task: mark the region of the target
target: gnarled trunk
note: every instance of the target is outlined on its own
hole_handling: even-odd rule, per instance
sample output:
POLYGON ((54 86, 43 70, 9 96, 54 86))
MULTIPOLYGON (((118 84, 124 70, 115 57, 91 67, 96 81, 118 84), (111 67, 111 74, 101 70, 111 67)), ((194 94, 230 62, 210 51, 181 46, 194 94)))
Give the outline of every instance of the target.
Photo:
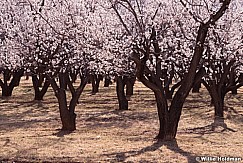
POLYGON ((70 72, 71 82, 74 83, 76 82, 78 75, 78 74, 75 70, 74 72, 70 72))
POLYGON ((43 100, 43 98, 47 91, 50 84, 50 83, 47 79, 43 77, 44 78, 38 78, 37 75, 33 75, 32 77, 32 81, 34 89, 35 95, 34 100, 38 100, 39 101, 43 100), (43 87, 41 89, 39 88, 43 85, 43 87), (44 82, 44 85, 42 83, 40 82, 44 82))
MULTIPOLYGON (((166 99, 162 85, 160 81, 160 76, 156 73, 152 72, 147 66, 146 63, 150 57, 151 53, 151 44, 143 41, 143 50, 138 46, 134 48, 134 51, 131 55, 131 57, 136 64, 136 75, 139 80, 146 86, 152 90, 155 94, 156 99, 159 118, 160 126, 159 133, 157 137, 158 139, 167 140, 172 140, 175 138, 184 102, 190 91, 196 81, 201 80, 202 76, 205 72, 205 69, 202 68, 201 67, 197 73, 198 68, 204 49, 204 45, 207 35, 209 27, 213 24, 224 14, 230 3, 230 0, 224 0, 222 4, 218 11, 211 15, 209 19, 206 23, 201 23, 198 30, 195 45, 194 52, 189 68, 187 72, 184 76, 180 87, 172 99, 170 107, 167 106, 166 99)), ((150 42, 152 42, 155 54, 154 56, 158 55, 157 51, 160 51, 158 43, 156 39, 156 33, 154 28, 152 28, 151 37, 154 40, 150 42)), ((181 3, 186 7, 187 4, 181 3)), ((155 71, 159 72, 158 70, 155 71)))
POLYGON ((65 130, 72 131, 76 129, 76 119, 75 108, 78 102, 78 100, 86 85, 88 81, 89 77, 87 76, 82 78, 82 80, 78 88, 76 90, 72 84, 74 83, 70 80, 68 73, 60 73, 59 76, 59 80, 60 86, 58 86, 54 78, 47 76, 49 81, 50 81, 52 87, 55 92, 55 96, 56 96, 58 100, 60 116, 62 124, 62 130, 65 130), (69 105, 67 104, 66 89, 64 89, 68 86, 71 91, 72 96, 70 101, 69 105))
POLYGON ((17 71, 12 74, 9 70, 4 70, 3 75, 4 78, 3 81, 0 79, 0 85, 2 89, 2 95, 3 97, 7 97, 12 96, 12 94, 14 87, 18 86, 20 82, 20 80, 23 75, 24 71, 22 69, 17 71), (10 80, 11 79, 11 80, 10 82, 8 85, 8 81, 10 80), (12 75, 12 79, 11 78, 11 74, 12 75))
POLYGON ((169 127, 169 121, 168 116, 169 112, 168 111, 168 107, 166 99, 163 97, 162 92, 158 91, 157 92, 153 92, 155 93, 155 97, 157 105, 157 109, 159 120, 159 126, 160 124, 159 132, 156 138, 164 140, 168 139, 171 134, 168 129, 169 127))

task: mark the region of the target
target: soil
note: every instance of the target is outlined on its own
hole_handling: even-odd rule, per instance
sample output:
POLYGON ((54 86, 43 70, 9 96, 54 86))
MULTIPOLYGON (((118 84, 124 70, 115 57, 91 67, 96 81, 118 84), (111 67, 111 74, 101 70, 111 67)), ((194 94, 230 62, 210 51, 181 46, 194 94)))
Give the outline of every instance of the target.
POLYGON ((210 106, 210 97, 207 91, 203 88, 197 93, 190 94, 184 106, 178 130, 176 140, 172 142, 159 142, 154 139, 158 131, 158 118, 156 110, 156 105, 153 93, 139 82, 135 84, 134 94, 129 101, 129 110, 125 111, 119 111, 115 88, 114 84, 108 88, 104 88, 102 82, 99 93, 91 95, 91 86, 87 85, 81 97, 76 109, 77 119, 77 129, 73 132, 65 132, 60 130, 61 124, 58 109, 58 103, 50 87, 42 102, 33 101, 34 95, 31 80, 22 80, 19 87, 15 88, 12 97, 6 98, 0 97, 0 162, 139 162, 143 163, 156 162, 176 162, 180 163, 187 162, 198 162, 198 156, 221 157, 241 157, 241 162, 243 162, 243 87, 239 90, 237 95, 228 94, 226 98, 226 104, 225 119, 214 119, 214 115, 213 106, 210 106))

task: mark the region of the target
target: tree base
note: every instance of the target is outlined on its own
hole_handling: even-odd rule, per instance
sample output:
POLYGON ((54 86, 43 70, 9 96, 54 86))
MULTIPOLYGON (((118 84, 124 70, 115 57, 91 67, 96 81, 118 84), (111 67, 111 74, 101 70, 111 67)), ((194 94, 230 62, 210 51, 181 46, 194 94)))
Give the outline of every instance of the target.
POLYGON ((176 139, 174 134, 165 134, 167 135, 158 134, 155 138, 156 140, 161 141, 175 141, 175 139, 176 139))

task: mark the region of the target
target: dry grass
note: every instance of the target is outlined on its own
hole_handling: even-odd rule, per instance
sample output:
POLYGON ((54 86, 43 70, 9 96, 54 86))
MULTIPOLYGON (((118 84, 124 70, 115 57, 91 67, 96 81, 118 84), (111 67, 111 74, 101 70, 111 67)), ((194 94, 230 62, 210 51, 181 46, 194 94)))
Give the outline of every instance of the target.
POLYGON ((153 139, 156 135, 158 130, 158 121, 153 93, 137 81, 134 94, 129 103, 129 111, 117 111, 118 105, 114 85, 108 88, 101 87, 100 92, 95 95, 91 95, 91 89, 88 85, 81 96, 80 103, 76 108, 77 118, 77 130, 71 133, 59 131, 60 121, 57 102, 50 88, 43 102, 33 101, 33 91, 30 81, 22 80, 21 85, 15 89, 12 98, 0 98, 0 161, 7 162, 15 161, 32 162, 174 162, 196 162, 195 156, 228 156, 243 157, 243 90, 242 88, 236 96, 228 95, 226 99, 226 105, 228 108, 224 121, 214 121, 213 114, 213 107, 210 106, 210 98, 208 94, 203 88, 199 94, 190 94, 185 104, 179 126, 177 138, 175 142, 157 142, 153 139))

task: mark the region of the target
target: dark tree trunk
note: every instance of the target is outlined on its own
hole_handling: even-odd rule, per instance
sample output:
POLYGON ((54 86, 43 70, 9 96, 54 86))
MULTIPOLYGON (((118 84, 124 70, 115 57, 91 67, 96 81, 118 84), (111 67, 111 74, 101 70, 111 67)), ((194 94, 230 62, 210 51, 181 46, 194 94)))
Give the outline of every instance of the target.
POLYGON ((95 75, 91 75, 91 79, 92 89, 91 93, 94 95, 95 94, 98 92, 98 89, 96 85, 97 76, 95 75))
POLYGON ((38 81, 38 85, 36 86, 41 87, 42 87, 42 85, 44 81, 45 78, 43 74, 40 73, 39 76, 38 81))
POLYGON ((71 72, 70 75, 72 84, 73 83, 75 83, 77 79, 78 74, 75 72, 71 72))
POLYGON ((237 86, 236 75, 234 71, 232 72, 230 72, 230 85, 236 88, 234 89, 232 89, 231 92, 233 95, 237 95, 237 89, 236 84, 237 86))
POLYGON ((66 73, 61 73, 60 72, 59 77, 60 88, 56 89, 58 90, 56 95, 58 100, 59 105, 59 109, 62 125, 62 130, 67 130, 72 131, 76 129, 75 121, 76 117, 75 113, 71 113, 69 110, 67 103, 66 91, 67 83, 67 78, 69 78, 68 74, 66 73))
POLYGON ((208 91, 211 97, 211 105, 215 106, 214 107, 215 115, 215 117, 219 117, 223 118, 224 116, 224 98, 226 94, 226 92, 225 92, 223 87, 220 87, 220 85, 217 85, 215 80, 210 80, 209 83, 206 83, 204 80, 203 83, 204 85, 208 91))
POLYGON ((179 87, 181 85, 181 81, 180 81, 175 84, 170 88, 170 86, 172 83, 172 82, 174 75, 175 71, 174 73, 174 66, 173 68, 169 74, 171 75, 168 78, 168 74, 167 70, 168 71, 167 69, 163 69, 162 72, 163 76, 162 74, 162 78, 164 79, 164 87, 166 98, 170 100, 174 97, 173 96, 175 89, 179 87))
POLYGON ((126 98, 124 88, 125 88, 124 77, 120 76, 118 76, 116 80, 116 89, 119 105, 119 110, 128 110, 128 100, 126 98))
POLYGON ((173 137, 174 134, 171 129, 168 129, 172 126, 171 125, 169 117, 168 107, 167 102, 165 97, 163 97, 162 92, 155 92, 155 96, 157 105, 157 109, 158 113, 160 127, 159 130, 159 132, 156 138, 163 140, 171 140, 175 138, 176 137, 173 137))
POLYGON ((12 96, 12 92, 14 87, 11 87, 5 86, 3 87, 2 88, 2 96, 4 97, 8 97, 12 96))
MULTIPOLYGON (((229 82, 232 87, 236 87, 237 83, 237 79, 236 68, 235 66, 232 66, 230 71, 229 74, 229 82)), ((231 92, 233 95, 237 95, 237 89, 232 89, 231 92)))
POLYGON ((72 80, 70 80, 68 73, 60 73, 59 76, 59 80, 60 86, 58 86, 54 78, 47 76, 49 81, 50 81, 52 87, 55 92, 55 96, 56 96, 58 100, 60 116, 62 124, 62 130, 66 130, 71 131, 76 130, 76 119, 75 108, 78 102, 78 100, 86 85, 88 81, 89 77, 83 77, 83 78, 78 88, 76 90, 72 84, 73 83, 72 80), (69 105, 67 104, 66 89, 64 89, 68 86, 71 91, 72 96, 70 101, 69 105))
POLYGON ((167 69, 163 69, 162 72, 162 78, 164 79, 164 83, 163 83, 166 96, 167 99, 172 99, 172 93, 170 91, 170 87, 169 89, 170 85, 169 80, 167 72, 168 70, 167 69))
POLYGON ((192 93, 199 93, 201 86, 201 81, 199 82, 194 84, 193 88, 192 89, 192 93))
POLYGON ((237 93, 237 89, 234 89, 230 92, 234 95, 237 95, 238 91, 237 93))
POLYGON ((24 70, 19 70, 13 73, 12 76, 12 80, 11 77, 11 72, 8 70, 4 70, 3 75, 3 79, 4 77, 3 82, 0 78, 0 85, 2 89, 2 95, 3 97, 7 97, 12 96, 12 94, 14 87, 19 86, 20 80, 23 75, 24 70), (8 85, 8 81, 11 79, 10 83, 8 85))
POLYGON ((92 90, 92 94, 97 94, 95 93, 99 92, 99 86, 101 79, 102 81, 102 76, 100 75, 91 75, 92 90))
POLYGON ((44 84, 41 90, 40 88, 42 85, 42 83, 40 83, 40 78, 37 77, 37 75, 33 75, 32 77, 32 81, 34 89, 35 95, 34 100, 38 100, 39 101, 43 100, 43 98, 47 91, 50 84, 50 82, 46 79, 44 78, 43 80, 41 79, 42 82, 44 82, 44 84))
MULTIPOLYGON (((155 94, 157 104, 160 126, 159 133, 157 137, 158 139, 167 140, 171 140, 175 139, 183 105, 189 93, 195 82, 200 79, 201 81, 201 75, 205 73, 205 69, 200 69, 197 73, 198 66, 202 57, 204 49, 204 45, 207 35, 209 27, 213 24, 224 14, 230 3, 230 0, 224 0, 222 4, 221 8, 214 14, 210 16, 209 20, 205 23, 201 23, 198 31, 193 56, 187 73, 185 74, 180 87, 172 99, 170 107, 168 107, 162 86, 159 77, 146 66, 146 63, 149 58, 151 46, 151 44, 144 43, 144 46, 142 50, 143 57, 140 56, 141 51, 140 47, 136 47, 131 55, 131 57, 136 64, 136 75, 139 80, 146 86, 152 90, 155 94)), ((154 29, 152 29, 151 38, 156 38, 156 33, 154 29)), ((155 50, 158 45, 156 41, 153 41, 154 47, 155 50)))
POLYGON ((136 79, 136 77, 123 77, 127 79, 125 79, 126 91, 126 95, 127 99, 131 99, 130 98, 133 94, 134 90, 134 86, 136 79))
POLYGON ((104 87, 110 87, 108 86, 112 83, 110 77, 105 77, 104 83, 104 87))
POLYGON ((219 117, 223 118, 224 116, 224 101, 219 97, 214 97, 213 103, 214 105, 215 113, 215 117, 219 117))
POLYGON ((66 95, 65 89, 59 89, 58 94, 58 98, 59 108, 60 116, 62 124, 62 130, 66 130, 71 131, 76 130, 76 126, 75 122, 76 118, 76 114, 74 113, 70 113, 69 108, 68 110, 66 95))
POLYGON ((218 88, 217 87, 213 88, 215 87, 211 87, 212 100, 215 112, 215 117, 219 117, 223 118, 224 116, 224 96, 221 91, 223 90, 218 90, 218 88))
POLYGON ((176 88, 180 87, 182 81, 180 81, 178 82, 171 87, 171 89, 170 89, 166 87, 165 90, 166 98, 170 100, 173 98, 173 93, 174 95, 175 89, 178 89, 176 88))

